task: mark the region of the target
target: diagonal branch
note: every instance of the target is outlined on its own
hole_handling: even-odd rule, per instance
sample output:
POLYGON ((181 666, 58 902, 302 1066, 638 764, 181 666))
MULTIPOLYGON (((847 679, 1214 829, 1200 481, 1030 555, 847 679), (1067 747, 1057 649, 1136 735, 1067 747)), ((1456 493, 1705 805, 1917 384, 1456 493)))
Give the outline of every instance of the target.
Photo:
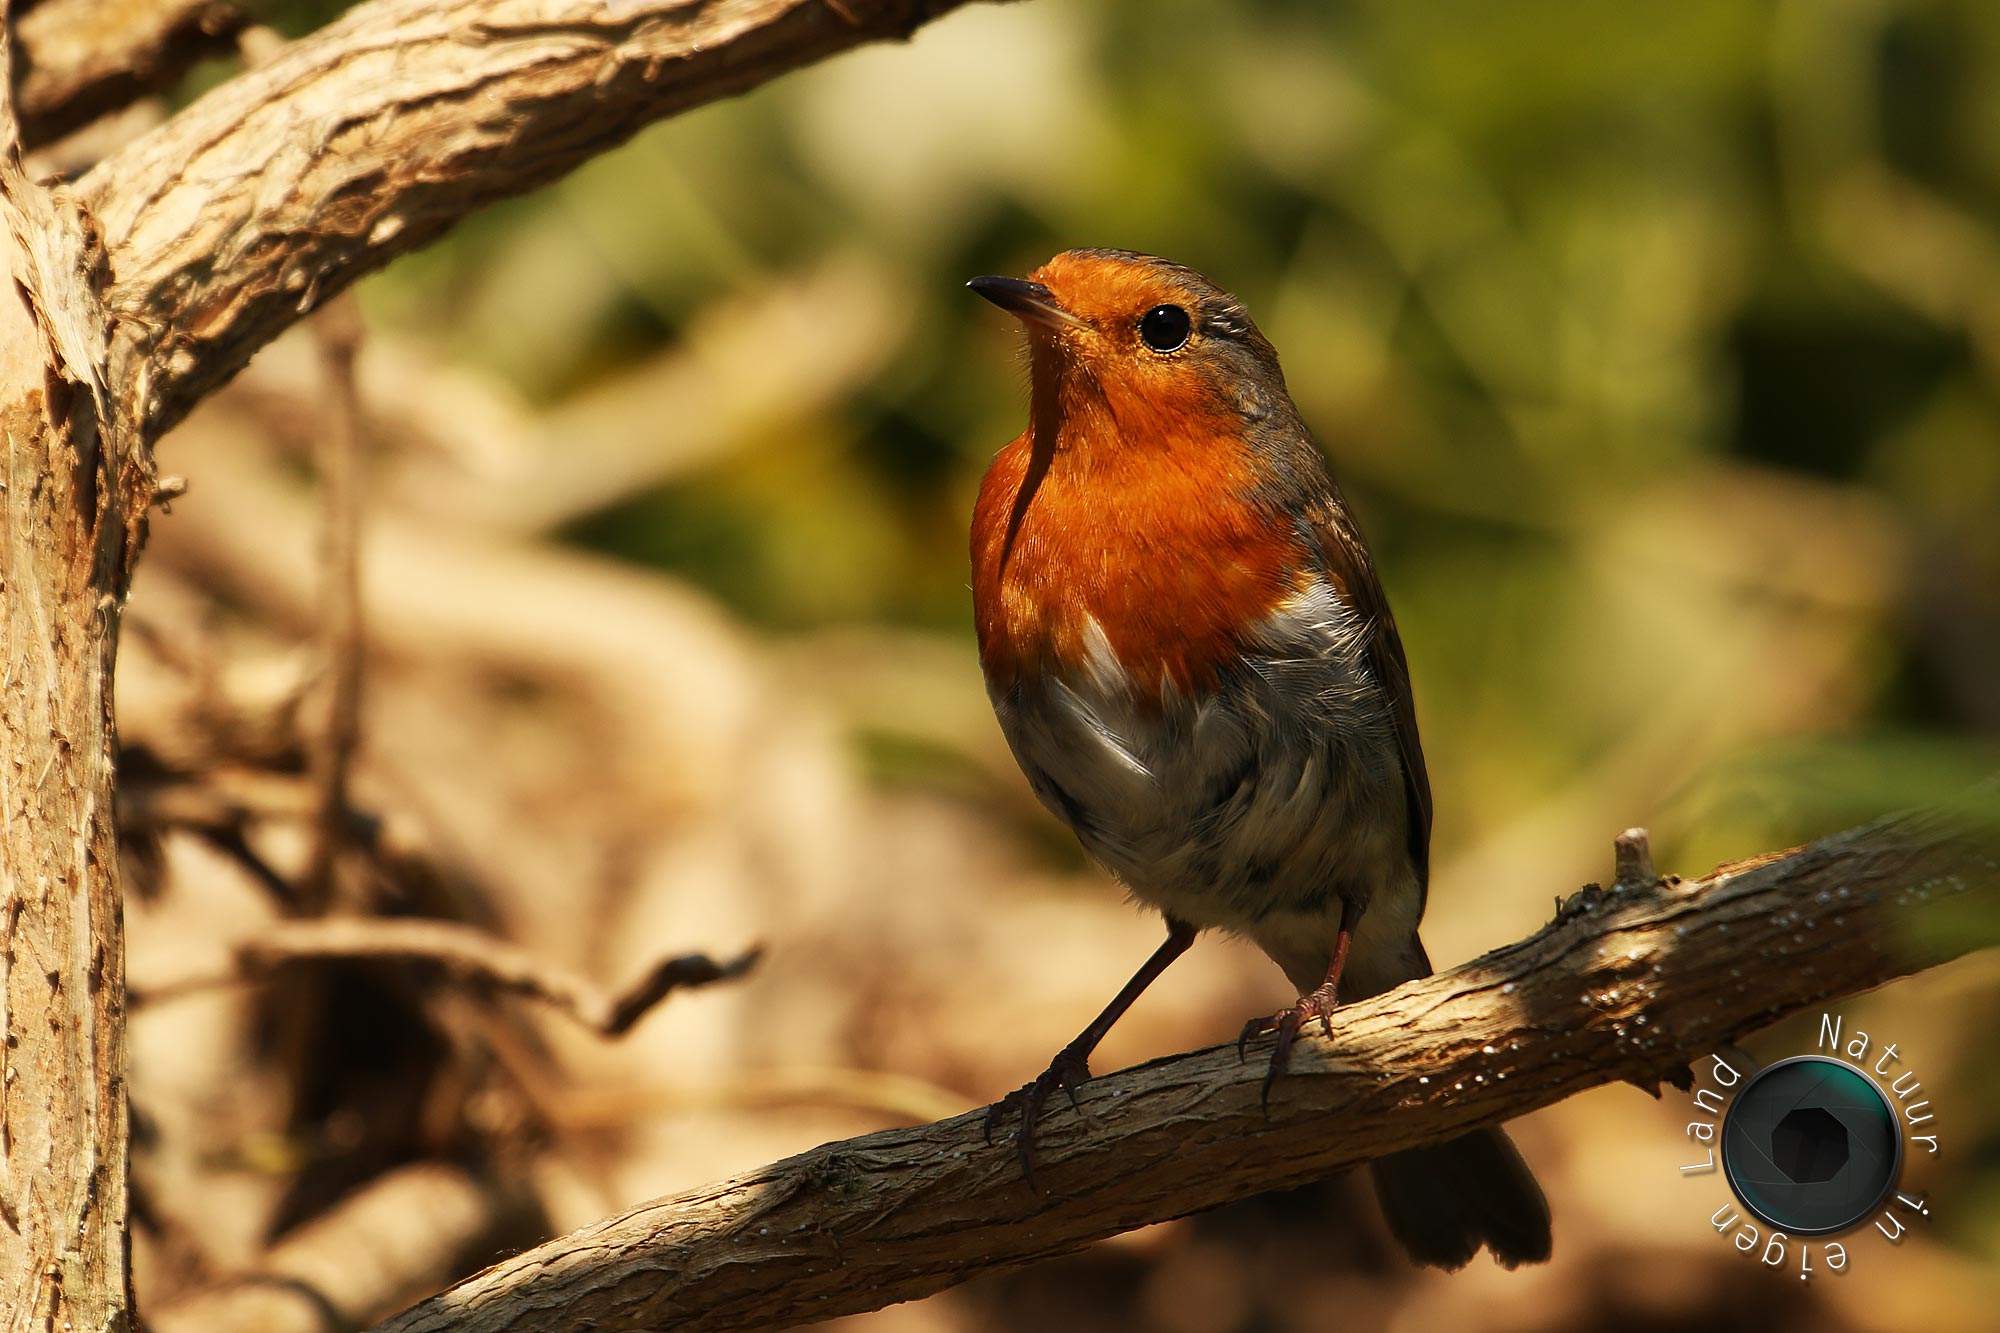
POLYGON ((479 206, 542 185, 665 116, 742 92, 785 72, 863 43, 903 36, 965 0, 371 0, 204 98, 91 170, 80 187, 100 221, 117 275, 113 304, 126 328, 117 369, 151 435, 171 425, 285 328, 352 281, 433 239, 479 206))
POLYGON ((1724 1041, 1783 1016, 2000 941, 2000 819, 1989 787, 1980 816, 1902 816, 1687 882, 1622 883, 1575 899, 1537 936, 1344 1011, 1333 1040, 1304 1039, 1266 1117, 1258 1109, 1260 1066, 1220 1047, 1159 1061, 1087 1084, 1080 1112, 1049 1112, 1037 1144, 1046 1196, 1025 1186, 1011 1143, 984 1144, 979 1113, 827 1145, 738 1178, 655 1201, 519 1255, 388 1321, 377 1333, 505 1333, 553 1327, 629 1330, 768 1330, 876 1308, 1076 1249, 1119 1232, 1320 1177, 1392 1151, 1445 1140, 1622 1078, 1650 1082, 1724 1041))

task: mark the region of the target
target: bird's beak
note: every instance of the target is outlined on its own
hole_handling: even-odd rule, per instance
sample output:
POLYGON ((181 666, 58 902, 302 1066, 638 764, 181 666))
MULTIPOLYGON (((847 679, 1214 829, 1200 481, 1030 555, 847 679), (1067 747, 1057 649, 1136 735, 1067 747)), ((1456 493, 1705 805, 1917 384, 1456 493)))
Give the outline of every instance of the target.
POLYGON ((1037 282, 1001 276, 981 276, 968 280, 966 287, 1025 322, 1051 329, 1060 329, 1080 322, 1060 305, 1047 287, 1037 282))

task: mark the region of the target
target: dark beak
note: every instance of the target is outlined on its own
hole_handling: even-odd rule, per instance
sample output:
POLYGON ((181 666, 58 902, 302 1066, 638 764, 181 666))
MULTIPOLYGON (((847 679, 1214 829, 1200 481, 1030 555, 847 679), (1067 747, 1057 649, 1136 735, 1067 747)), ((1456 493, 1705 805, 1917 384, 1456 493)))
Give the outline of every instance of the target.
POLYGON ((1053 329, 1077 323, 1076 318, 1061 307, 1047 287, 1037 282, 998 276, 980 276, 967 281, 967 287, 995 305, 1026 322, 1053 329))

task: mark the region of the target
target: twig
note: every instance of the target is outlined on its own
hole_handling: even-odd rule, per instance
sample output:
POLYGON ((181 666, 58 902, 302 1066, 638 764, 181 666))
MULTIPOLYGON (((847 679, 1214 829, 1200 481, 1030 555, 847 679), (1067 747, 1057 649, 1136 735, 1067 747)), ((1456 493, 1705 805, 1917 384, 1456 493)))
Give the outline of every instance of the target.
POLYGON ((323 731, 313 749, 311 765, 317 801, 309 854, 300 885, 300 898, 309 913, 323 913, 336 899, 336 868, 348 824, 348 780, 360 728, 362 636, 359 542, 362 456, 360 410, 354 370, 362 329, 354 298, 344 295, 328 305, 312 324, 320 347, 325 380, 325 403, 316 453, 321 504, 321 614, 319 631, 326 695, 323 731))
MULTIPOLYGON (((606 1037, 619 1037, 631 1029, 643 1016, 675 990, 704 986, 744 975, 762 956, 762 947, 758 946, 727 962, 718 964, 703 954, 685 955, 661 961, 647 977, 611 1003, 608 1012, 600 1011, 594 995, 579 994, 569 1007, 578 1019, 593 1027, 606 1037), (587 1016, 601 1012, 599 1019, 587 1016)), ((557 1004, 565 1004, 561 995, 538 993, 539 997, 557 1004)))
POLYGON ((1641 888, 1650 886, 1660 881, 1651 857, 1648 832, 1645 828, 1627 828, 1614 841, 1614 885, 1626 888, 1641 888))
POLYGON ((1086 1084, 1079 1114, 1059 1106, 1043 1120, 1037 1147, 1046 1196, 1024 1185, 1012 1144, 983 1142, 981 1113, 835 1143, 725 1182, 652 1202, 516 1256, 383 1324, 378 1333, 517 1333, 554 1327, 623 1331, 775 1329, 881 1307, 1261 1191, 1297 1185, 1392 1151, 1444 1141, 1617 1079, 1649 1075, 1780 1017, 2000 941, 2000 825, 1990 791, 1977 819, 1911 815, 1841 834, 1745 869, 1725 867, 1697 883, 1611 890, 1595 905, 1474 962, 1342 1010, 1334 1038, 1303 1040, 1266 1113, 1259 1110, 1260 1060, 1241 1064, 1232 1046, 1173 1057, 1086 1084))
POLYGON ((190 994, 233 985, 305 961, 342 960, 424 965, 440 969, 454 981, 533 999, 557 1009, 603 1037, 619 1038, 674 991, 697 988, 744 976, 762 956, 760 946, 722 963, 698 953, 664 959, 628 989, 613 996, 529 951, 476 928, 454 922, 430 919, 334 917, 284 922, 235 948, 235 967, 228 972, 190 977, 132 993, 128 1001, 133 1009, 190 994))

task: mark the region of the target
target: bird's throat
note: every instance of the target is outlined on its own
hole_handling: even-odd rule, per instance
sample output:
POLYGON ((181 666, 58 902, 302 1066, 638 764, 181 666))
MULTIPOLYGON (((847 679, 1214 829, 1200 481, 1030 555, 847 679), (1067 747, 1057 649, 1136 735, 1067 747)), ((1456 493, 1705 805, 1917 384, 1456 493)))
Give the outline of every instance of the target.
POLYGON ((973 533, 975 615, 989 684, 1002 691, 1052 670, 1063 677, 1092 669, 1093 644, 1107 649, 1141 698, 1156 703, 1163 686, 1191 695, 1215 684, 1222 664, 1242 651, 1241 635, 1292 593, 1307 559, 1293 544, 1292 530, 1260 508, 1238 452, 1183 430, 1119 440, 1114 418, 1104 400, 1053 394, 1037 401, 1029 429, 996 459, 981 492, 973 533))

